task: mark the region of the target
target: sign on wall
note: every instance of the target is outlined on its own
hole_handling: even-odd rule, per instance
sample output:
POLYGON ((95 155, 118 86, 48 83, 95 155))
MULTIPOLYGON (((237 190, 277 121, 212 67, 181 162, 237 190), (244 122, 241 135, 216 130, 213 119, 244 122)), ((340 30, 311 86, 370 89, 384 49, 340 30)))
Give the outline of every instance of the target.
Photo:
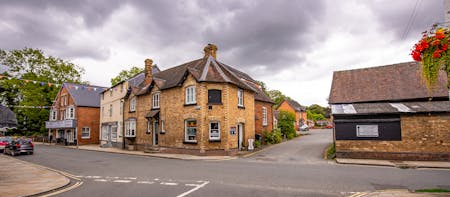
POLYGON ((230 135, 235 135, 236 133, 236 127, 230 127, 230 135))
POLYGON ((357 138, 358 137, 379 137, 378 125, 356 125, 357 138))
POLYGON ((76 126, 76 121, 74 120, 61 120, 59 121, 46 121, 45 124, 46 129, 66 128, 75 128, 76 126))

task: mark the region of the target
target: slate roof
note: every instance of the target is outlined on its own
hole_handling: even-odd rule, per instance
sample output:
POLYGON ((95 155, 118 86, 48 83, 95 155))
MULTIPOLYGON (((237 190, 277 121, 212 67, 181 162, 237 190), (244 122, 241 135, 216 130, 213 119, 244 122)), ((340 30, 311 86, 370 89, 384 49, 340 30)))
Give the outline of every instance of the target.
POLYGON ((306 111, 306 107, 302 106, 297 102, 293 100, 288 99, 284 99, 284 101, 286 101, 294 110, 298 112, 302 112, 306 111))
MULTIPOLYGON (((366 102, 387 101, 399 101, 428 100, 430 95, 425 83, 421 76, 421 64, 417 62, 406 62, 397 64, 391 65, 360 69, 340 71, 335 71, 333 75, 333 80, 329 98, 329 104, 348 103, 366 102)), ((431 95, 435 100, 448 98, 448 91, 446 87, 447 82, 447 78, 444 71, 440 71, 437 83, 437 88, 433 91, 431 95)))
POLYGON ((2 105, 0 105, 0 128, 2 128, 9 127, 7 128, 16 127, 17 125, 17 121, 16 116, 14 112, 8 108, 2 105))
MULTIPOLYGON (((126 81, 128 81, 129 87, 137 87, 144 81, 145 77, 145 71, 143 71, 133 76, 127 80, 122 81, 118 83, 114 86, 110 87, 112 88, 126 81)), ((161 71, 157 65, 153 65, 152 68, 152 73, 157 73, 161 71)), ((104 90, 107 91, 108 89, 104 90)))
POLYGON ((151 85, 155 83, 159 88, 160 90, 169 89, 175 87, 181 86, 185 79, 190 74, 194 77, 196 81, 201 82, 211 82, 228 83, 233 84, 243 89, 249 90, 255 92, 254 88, 243 80, 241 80, 241 73, 237 73, 235 69, 231 69, 231 67, 224 64, 218 61, 211 56, 209 56, 189 62, 188 62, 172 68, 153 74, 153 83, 141 88, 137 95, 143 94, 149 91, 151 85))
POLYGON ((85 107, 100 107, 100 94, 107 88, 105 87, 89 85, 85 85, 70 83, 64 83, 63 85, 67 90, 73 99, 74 101, 76 106, 85 107))
POLYGON ((376 103, 364 103, 342 104, 335 104, 331 105, 333 115, 351 115, 355 114, 359 115, 376 114, 393 114, 416 113, 441 112, 450 112, 450 101, 424 101, 422 102, 394 102, 390 103, 386 102, 376 103))

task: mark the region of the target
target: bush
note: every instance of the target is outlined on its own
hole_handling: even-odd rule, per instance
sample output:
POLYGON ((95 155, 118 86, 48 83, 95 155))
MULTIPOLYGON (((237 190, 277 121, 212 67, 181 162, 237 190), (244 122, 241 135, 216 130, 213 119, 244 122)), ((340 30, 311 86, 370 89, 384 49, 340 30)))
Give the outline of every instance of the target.
POLYGON ((261 147, 261 142, 259 140, 255 140, 257 141, 254 141, 254 147, 257 148, 261 147))
POLYGON ((282 135, 286 137, 287 139, 291 139, 297 136, 296 135, 296 134, 294 126, 295 120, 295 114, 285 111, 280 111, 279 116, 278 125, 281 130, 282 135))
POLYGON ((270 144, 276 144, 281 142, 282 140, 282 134, 280 130, 281 129, 274 129, 270 132, 264 131, 263 135, 265 136, 263 138, 265 143, 270 144))
POLYGON ((327 159, 334 159, 335 157, 335 151, 336 153, 335 144, 333 143, 331 143, 327 149, 327 154, 326 152, 327 156, 327 159))

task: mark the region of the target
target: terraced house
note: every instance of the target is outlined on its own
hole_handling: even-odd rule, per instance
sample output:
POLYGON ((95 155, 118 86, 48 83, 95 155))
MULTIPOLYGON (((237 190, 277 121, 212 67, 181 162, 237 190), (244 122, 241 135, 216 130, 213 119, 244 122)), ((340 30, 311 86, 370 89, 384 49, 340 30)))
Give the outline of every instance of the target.
MULTIPOLYGON (((229 66, 217 61, 216 56, 217 46, 209 45, 204 48, 205 54, 203 58, 188 62, 157 73, 152 73, 153 61, 149 59, 145 60, 145 78, 139 86, 130 88, 125 99, 125 105, 126 113, 124 113, 126 145, 128 149, 132 149, 176 153, 184 153, 202 155, 227 155, 234 154, 250 145, 249 140, 255 138, 255 95, 264 94, 256 85, 256 81, 247 75, 229 66)), ((267 117, 267 124, 272 124, 272 117, 267 117)), ((266 102, 271 102, 269 98, 266 102)))

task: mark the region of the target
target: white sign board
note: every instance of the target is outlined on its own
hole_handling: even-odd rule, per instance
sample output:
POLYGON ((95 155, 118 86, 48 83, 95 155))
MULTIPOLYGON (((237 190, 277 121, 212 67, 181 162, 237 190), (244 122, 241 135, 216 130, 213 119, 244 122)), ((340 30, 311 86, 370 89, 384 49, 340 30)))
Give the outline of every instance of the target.
POLYGON ((378 125, 356 125, 357 137, 379 137, 378 125))
POLYGON ((61 120, 59 121, 45 121, 46 125, 45 125, 47 129, 51 129, 66 128, 75 128, 76 126, 76 121, 74 120, 61 120))

